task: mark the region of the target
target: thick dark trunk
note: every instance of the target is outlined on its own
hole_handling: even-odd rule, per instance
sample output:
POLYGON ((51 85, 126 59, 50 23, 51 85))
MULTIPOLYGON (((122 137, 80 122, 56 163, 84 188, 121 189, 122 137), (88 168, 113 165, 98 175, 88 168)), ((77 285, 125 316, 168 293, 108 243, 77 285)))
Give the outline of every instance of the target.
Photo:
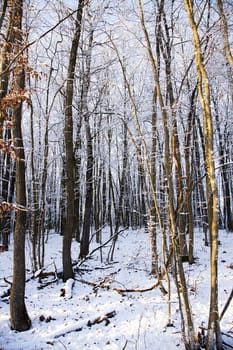
MULTIPOLYGON (((25 297, 25 243, 26 221, 26 197, 25 174, 25 160, 24 149, 21 126, 22 114, 22 101, 20 101, 14 109, 13 118, 13 132, 14 144, 16 159, 16 202, 18 207, 16 213, 16 218, 14 236, 14 250, 13 273, 13 277, 10 301, 10 306, 11 328, 18 331, 25 331, 29 329, 31 325, 31 322, 26 309, 24 297, 25 297)), ((23 8, 23 1, 14 1, 14 9, 11 20, 13 25, 19 29, 21 29, 22 14, 23 8)), ((16 84, 20 92, 25 88, 25 76, 23 68, 17 67, 17 70, 15 74, 16 84)), ((19 35, 15 37, 15 41, 19 42, 23 41, 20 33, 19 35)))

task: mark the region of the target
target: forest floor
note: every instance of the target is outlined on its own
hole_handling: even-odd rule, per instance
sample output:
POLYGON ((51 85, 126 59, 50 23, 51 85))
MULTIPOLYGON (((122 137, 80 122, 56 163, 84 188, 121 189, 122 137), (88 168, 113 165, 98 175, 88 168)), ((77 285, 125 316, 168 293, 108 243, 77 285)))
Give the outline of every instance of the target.
MULTIPOLYGON (((61 279, 56 279, 56 273, 62 268, 62 236, 50 232, 46 246, 46 263, 43 278, 35 277, 31 274, 30 243, 26 241, 27 264, 26 305, 33 325, 28 332, 15 332, 10 329, 9 316, 9 297, 0 298, 0 349, 7 350, 84 350, 88 349, 95 350, 165 350, 184 349, 181 337, 180 325, 179 306, 175 287, 172 280, 171 316, 172 326, 168 327, 168 312, 167 296, 162 294, 159 288, 146 292, 136 293, 119 293, 114 289, 138 288, 142 289, 152 286, 157 280, 150 274, 151 266, 150 236, 142 230, 122 231, 117 242, 113 263, 107 263, 107 259, 110 243, 102 249, 102 263, 99 249, 89 259, 82 263, 75 275, 74 285, 71 280, 64 285, 61 279), (46 272, 53 273, 46 276, 46 272)), ((202 233, 196 231, 195 236, 195 265, 184 264, 186 273, 190 299, 196 330, 200 327, 207 327, 209 300, 209 248, 204 246, 202 233)), ((233 273, 232 234, 220 230, 219 261, 219 306, 222 310, 231 292, 233 285, 233 273)), ((12 274, 13 245, 10 245, 9 252, 0 253, 0 296, 10 287, 3 278, 11 282, 12 274)), ((221 322, 221 329, 225 333, 224 340, 233 346, 233 301, 228 308, 221 322)), ((79 252, 79 244, 73 241, 72 248, 72 259, 77 259, 79 252)), ((93 242, 90 248, 91 252, 97 245, 93 242)), ((106 230, 103 235, 107 240, 109 234, 106 230)), ((167 288, 166 280, 163 287, 167 288)))

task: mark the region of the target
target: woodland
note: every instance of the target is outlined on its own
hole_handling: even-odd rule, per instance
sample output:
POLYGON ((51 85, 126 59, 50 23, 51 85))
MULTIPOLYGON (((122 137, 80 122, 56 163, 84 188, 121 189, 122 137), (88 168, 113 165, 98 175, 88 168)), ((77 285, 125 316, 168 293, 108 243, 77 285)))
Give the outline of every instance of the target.
MULTIPOLYGON (((232 45, 233 1, 189 0, 58 0, 54 1, 20 0, 2 0, 0 7, 0 240, 0 258, 13 245, 12 277, 9 290, 10 328, 18 332, 28 331, 33 326, 25 301, 26 270, 25 265, 25 241, 30 241, 32 271, 34 276, 42 275, 47 255, 46 245, 52 232, 62 239, 62 269, 57 276, 65 283, 76 278, 77 271, 74 267, 89 259, 91 242, 95 241, 102 262, 101 248, 109 246, 108 254, 104 258, 108 264, 114 263, 119 237, 123 231, 143 229, 147 232, 151 253, 150 272, 154 279, 153 289, 159 289, 166 296, 168 305, 168 326, 170 321, 171 282, 175 284, 179 306, 181 336, 185 349, 230 349, 222 338, 220 313, 218 300, 219 278, 218 274, 219 230, 232 234, 233 229, 233 116, 233 66, 232 45), (198 330, 194 324, 185 266, 195 265, 198 258, 195 254, 195 236, 198 229, 202 234, 202 249, 208 249, 208 270, 210 281, 207 328, 198 330), (73 243, 79 246, 79 252, 74 258, 71 253, 73 243), (107 227, 109 233, 107 238, 103 233, 107 227)), ((233 291, 229 289, 224 314, 232 301, 233 291)), ((132 292, 131 286, 125 287, 119 293, 132 292)), ((140 292, 145 292, 145 286, 140 286, 140 292)))

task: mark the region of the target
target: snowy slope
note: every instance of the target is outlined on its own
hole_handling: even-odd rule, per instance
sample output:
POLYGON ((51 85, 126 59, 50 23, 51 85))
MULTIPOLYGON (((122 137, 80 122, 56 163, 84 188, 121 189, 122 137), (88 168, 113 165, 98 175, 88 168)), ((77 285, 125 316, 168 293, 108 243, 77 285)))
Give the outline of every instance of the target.
MULTIPOLYGON (((40 350, 55 349, 84 350, 88 349, 95 350, 135 350, 154 349, 165 350, 184 349, 181 338, 178 304, 175 288, 172 282, 172 315, 173 327, 167 327, 167 297, 158 289, 142 293, 117 293, 113 288, 144 288, 152 286, 156 281, 150 274, 151 259, 150 254, 150 240, 147 232, 137 230, 122 232, 117 243, 114 262, 110 264, 105 263, 110 244, 103 248, 103 263, 100 262, 100 252, 96 251, 92 258, 82 264, 75 276, 75 281, 69 281, 66 285, 60 280, 49 285, 42 289, 37 289, 40 285, 38 278, 30 279, 31 275, 30 245, 27 241, 27 276, 29 280, 26 284, 26 305, 32 321, 32 327, 29 331, 21 333, 10 330, 9 325, 9 302, 7 298, 0 300, 0 349, 9 350, 40 350)), ((204 247, 202 234, 197 231, 195 242, 195 255, 198 259, 194 265, 185 264, 192 308, 196 329, 200 326, 206 327, 208 319, 209 287, 209 247, 204 247)), ((224 306, 233 286, 232 262, 232 234, 220 230, 219 263, 219 289, 220 311, 224 306)), ((51 233, 46 248, 46 273, 61 269, 62 236, 51 233)), ((9 251, 0 254, 0 295, 9 288, 3 278, 11 281, 12 271, 12 264, 13 246, 11 245, 9 251)), ((231 303, 221 323, 222 331, 233 336, 233 306, 231 303)), ((75 261, 79 255, 79 244, 73 241, 72 248, 72 256, 75 261)), ((53 280, 55 276, 49 276, 43 283, 53 280)), ((227 341, 232 343, 232 338, 227 337, 227 341)), ((104 235, 107 241, 108 235, 105 231, 104 235)), ((97 246, 93 243, 90 250, 97 246)))

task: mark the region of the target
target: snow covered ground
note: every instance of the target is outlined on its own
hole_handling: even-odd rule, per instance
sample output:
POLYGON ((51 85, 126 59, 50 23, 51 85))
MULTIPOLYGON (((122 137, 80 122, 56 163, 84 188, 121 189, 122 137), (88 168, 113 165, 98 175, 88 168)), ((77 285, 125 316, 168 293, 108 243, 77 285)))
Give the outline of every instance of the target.
MULTIPOLYGON (((179 308, 175 288, 172 282, 172 315, 173 327, 167 327, 167 299, 158 288, 149 292, 139 293, 126 293, 122 295, 116 292, 113 288, 146 288, 151 286, 157 281, 150 274, 151 263, 150 242, 148 234, 141 230, 123 232, 120 236, 116 246, 114 262, 110 264, 106 264, 106 257, 109 250, 109 245, 103 248, 103 263, 100 262, 100 251, 96 251, 91 258, 81 265, 76 274, 71 296, 71 286, 74 281, 69 281, 66 285, 60 280, 42 289, 37 289, 40 285, 38 278, 30 279, 31 273, 30 245, 27 240, 27 276, 29 280, 26 284, 26 304, 32 323, 31 329, 26 332, 16 332, 9 329, 9 300, 0 298, 0 349, 7 350, 40 350, 55 349, 84 350, 88 349, 95 350, 164 350, 184 349, 181 338, 179 314, 179 308), (65 289, 65 296, 61 296, 61 289, 65 289)), ((195 242, 195 255, 198 259, 194 265, 185 264, 192 308, 196 329, 200 326, 206 327, 208 318, 209 290, 209 248, 204 246, 202 233, 197 232, 195 242)), ((233 275, 232 234, 220 230, 219 263, 219 302, 221 311, 233 287, 233 275)), ((46 273, 61 269, 62 237, 52 232, 46 245, 46 273)), ((8 252, 0 253, 0 295, 9 288, 4 279, 11 280, 12 276, 12 265, 13 245, 8 252)), ((221 323, 222 331, 233 337, 233 303, 231 303, 221 323)), ((72 256, 75 261, 79 255, 79 245, 73 241, 72 248, 72 256)), ((55 276, 49 276, 41 282, 46 283, 55 276)), ((231 337, 227 337, 227 341, 233 345, 231 337)), ((91 250, 95 248, 96 244, 92 243, 91 250)), ((109 233, 105 232, 105 238, 107 238, 109 233)))

